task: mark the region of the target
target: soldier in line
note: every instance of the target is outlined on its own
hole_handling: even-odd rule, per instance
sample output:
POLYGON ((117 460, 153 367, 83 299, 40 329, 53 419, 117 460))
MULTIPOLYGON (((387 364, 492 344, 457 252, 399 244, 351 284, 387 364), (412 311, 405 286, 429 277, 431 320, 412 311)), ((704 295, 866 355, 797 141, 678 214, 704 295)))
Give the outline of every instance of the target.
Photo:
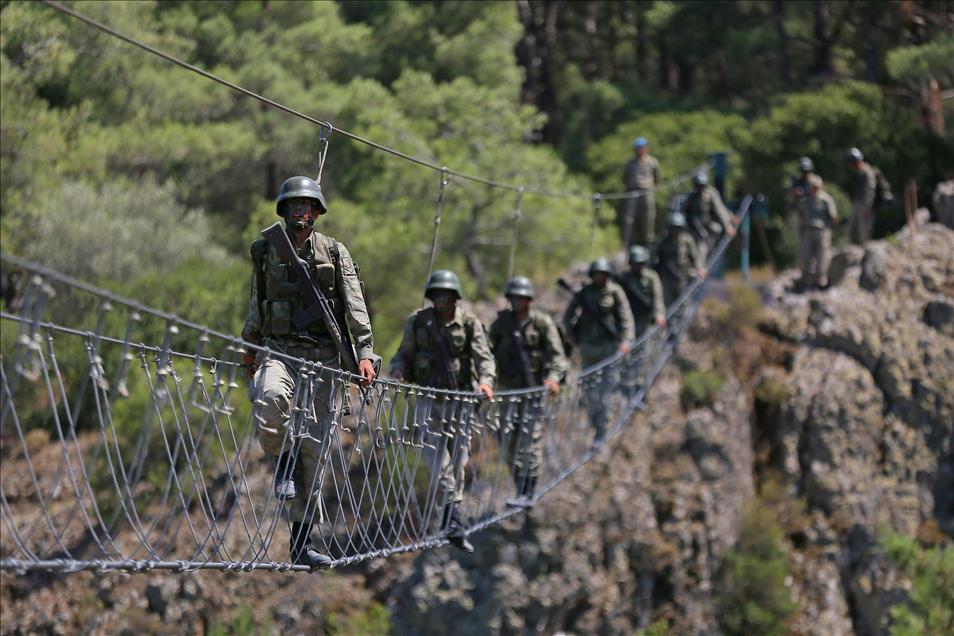
POLYGON ((626 191, 638 193, 636 198, 627 200, 626 221, 627 225, 635 214, 635 238, 629 237, 630 242, 646 245, 653 243, 655 232, 655 220, 656 212, 654 194, 660 179, 660 169, 659 162, 649 154, 649 142, 643 137, 638 137, 634 142, 635 156, 626 163, 623 173, 623 180, 626 191))
POLYGON ((649 250, 642 246, 634 245, 629 252, 629 259, 630 271, 622 275, 619 280, 628 300, 633 313, 635 329, 635 336, 639 337, 652 323, 664 328, 666 323, 662 284, 658 275, 654 270, 647 266, 651 257, 649 250))
POLYGON ((935 221, 948 227, 954 229, 954 178, 938 183, 932 196, 932 201, 933 213, 935 221))
POLYGON ((786 204, 789 211, 796 213, 801 213, 801 201, 803 197, 807 196, 809 189, 809 179, 815 174, 813 161, 808 156, 802 156, 799 161, 799 176, 792 179, 791 183, 786 193, 786 204))
MULTIPOLYGON (((499 312, 489 331, 490 343, 496 359, 498 371, 498 387, 502 389, 519 389, 543 385, 552 396, 557 395, 568 364, 556 324, 548 314, 531 307, 535 294, 531 281, 524 277, 515 277, 508 283, 505 293, 511 307, 499 312)), ((526 506, 532 500, 543 461, 541 409, 539 400, 525 399, 518 403, 509 403, 504 420, 513 424, 509 450, 510 462, 520 501, 526 506)))
POLYGON ((692 179, 694 189, 685 200, 682 211, 686 218, 689 232, 695 240, 700 252, 700 256, 704 262, 709 251, 722 231, 730 236, 734 236, 736 232, 733 217, 724 204, 718 190, 709 184, 708 177, 705 172, 698 172, 692 179))
POLYGON ((693 277, 704 277, 706 273, 699 251, 694 240, 686 231, 686 218, 681 212, 671 213, 668 221, 667 233, 656 247, 656 268, 662 283, 666 308, 670 306, 679 296, 693 277))
MULTIPOLYGON (((427 280, 425 296, 433 305, 417 311, 408 318, 399 350, 391 362, 391 374, 396 380, 442 389, 478 392, 491 401, 496 373, 495 363, 484 327, 475 314, 457 305, 461 297, 461 286, 456 274, 448 270, 437 270, 427 280)), ((434 445, 424 443, 421 460, 429 467, 431 493, 437 486, 446 497, 441 524, 451 544, 466 552, 473 552, 473 547, 466 537, 460 515, 464 486, 464 470, 469 458, 469 426, 476 412, 473 402, 456 399, 419 397, 415 409, 415 421, 424 426, 452 427, 447 430, 430 430, 431 436, 438 440, 434 445)))
MULTIPOLYGON (((294 424, 292 400, 299 368, 287 360, 246 353, 244 361, 250 379, 249 394, 254 406, 257 436, 265 454, 273 458, 276 467, 274 489, 277 500, 290 502, 291 541, 290 554, 293 563, 313 567, 326 566, 331 560, 313 547, 310 535, 315 512, 321 513, 319 455, 323 441, 330 433, 334 406, 331 402, 333 382, 326 378, 317 392, 314 406, 315 420, 294 424), (294 438, 288 429, 300 427, 294 438)), ((356 349, 359 372, 364 383, 370 383, 376 374, 372 363, 373 337, 356 265, 344 245, 314 230, 316 218, 328 212, 327 204, 318 184, 307 176, 291 177, 283 183, 276 205, 276 213, 284 219, 286 232, 299 257, 306 262, 312 279, 329 300, 340 332, 348 330, 356 349)), ((303 326, 291 318, 307 304, 299 293, 294 272, 265 239, 259 239, 251 245, 252 269, 249 311, 242 330, 242 339, 294 357, 320 363, 327 369, 339 369, 342 361, 331 330, 321 317, 303 326)))
POLYGON ((852 205, 852 212, 849 222, 849 240, 853 243, 862 245, 871 239, 877 200, 877 193, 878 181, 875 169, 866 162, 860 149, 852 147, 847 153, 848 168, 851 173, 850 189, 852 205))
MULTIPOLYGON (((599 258, 591 263, 589 269, 590 283, 575 293, 563 317, 564 327, 575 343, 579 345, 583 368, 588 368, 619 352, 628 353, 630 344, 635 338, 632 312, 624 292, 620 286, 611 280, 614 271, 607 259, 599 258)), ((590 422, 595 430, 595 444, 602 442, 605 434, 606 406, 609 390, 616 382, 615 373, 609 369, 603 369, 600 386, 589 387, 584 397, 590 422)))
POLYGON ((837 209, 834 200, 823 188, 823 180, 818 175, 812 175, 809 180, 808 196, 803 198, 799 234, 799 258, 801 270, 801 287, 806 288, 814 287, 821 288, 827 287, 827 278, 831 255, 831 229, 837 219, 837 209))

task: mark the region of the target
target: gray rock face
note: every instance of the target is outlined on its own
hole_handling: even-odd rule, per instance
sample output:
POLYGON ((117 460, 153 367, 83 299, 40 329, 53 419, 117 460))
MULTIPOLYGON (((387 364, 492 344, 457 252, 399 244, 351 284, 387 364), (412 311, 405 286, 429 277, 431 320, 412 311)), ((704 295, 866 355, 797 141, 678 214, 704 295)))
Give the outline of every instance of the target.
POLYGON ((928 302, 925 308, 924 317, 924 322, 948 337, 954 337, 954 300, 947 298, 939 298, 928 302))
POLYGON ((876 290, 881 284, 884 279, 887 267, 887 257, 884 246, 878 243, 872 243, 865 247, 864 256, 861 263, 861 271, 859 281, 859 285, 864 289, 871 291, 876 290))
POLYGON ((800 620, 826 621, 829 627, 817 633, 887 634, 890 607, 906 598, 905 582, 886 564, 876 541, 884 527, 912 536, 929 520, 935 520, 949 536, 954 532, 951 484, 954 425, 954 339, 949 327, 954 287, 954 233, 938 225, 926 225, 912 234, 903 232, 896 241, 868 245, 856 284, 848 275, 836 289, 799 296, 776 295, 780 302, 769 314, 765 330, 797 345, 789 370, 762 373, 788 388, 772 419, 758 424, 767 429, 776 463, 793 492, 804 498, 813 517, 802 539, 807 545, 795 555, 800 564, 800 620), (840 590, 840 602, 811 590, 840 590), (847 606, 851 620, 851 631, 847 631, 841 619, 847 606))

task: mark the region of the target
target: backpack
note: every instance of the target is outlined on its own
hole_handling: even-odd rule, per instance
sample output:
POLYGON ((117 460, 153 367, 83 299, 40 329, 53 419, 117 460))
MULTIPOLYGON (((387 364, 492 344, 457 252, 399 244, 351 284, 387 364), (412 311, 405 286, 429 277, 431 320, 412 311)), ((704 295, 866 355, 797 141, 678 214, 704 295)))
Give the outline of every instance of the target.
POLYGON ((890 207, 894 202, 894 198, 892 193, 890 184, 880 169, 876 167, 872 166, 876 179, 875 202, 875 207, 880 209, 890 207))

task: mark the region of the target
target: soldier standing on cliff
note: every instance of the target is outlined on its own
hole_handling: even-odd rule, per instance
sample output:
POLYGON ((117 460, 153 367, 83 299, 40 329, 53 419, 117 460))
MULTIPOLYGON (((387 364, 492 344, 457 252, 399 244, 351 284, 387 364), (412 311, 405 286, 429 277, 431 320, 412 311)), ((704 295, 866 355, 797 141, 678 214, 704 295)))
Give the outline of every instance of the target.
MULTIPOLYGON (((251 245, 252 269, 249 311, 242 330, 242 339, 288 356, 274 359, 263 352, 245 354, 246 371, 252 376, 248 394, 253 401, 257 436, 265 453, 273 459, 275 470, 274 492, 277 500, 290 502, 291 540, 291 562, 316 568, 330 563, 330 558, 314 549, 310 534, 316 512, 320 519, 322 474, 319 459, 321 448, 327 443, 335 408, 330 399, 334 383, 329 375, 320 385, 313 405, 292 404, 301 366, 288 358, 318 363, 329 370, 341 369, 341 357, 330 327, 320 318, 302 326, 294 317, 308 305, 298 288, 295 271, 264 238, 251 245), (314 413, 317 417, 310 420, 294 414, 297 409, 314 413)), ((356 264, 343 244, 314 230, 316 218, 329 210, 318 183, 306 176, 291 177, 282 184, 275 211, 285 221, 285 230, 298 257, 304 260, 312 281, 322 289, 331 306, 340 331, 348 331, 355 346, 361 380, 368 384, 374 377, 372 332, 356 264)))
POLYGON ((656 211, 654 194, 660 180, 660 167, 657 159, 649 154, 649 142, 643 137, 639 137, 633 142, 635 156, 626 163, 623 173, 623 181, 627 192, 635 193, 635 198, 627 199, 624 235, 632 230, 630 226, 631 221, 635 216, 635 236, 623 236, 631 242, 646 245, 653 243, 655 232, 655 221, 656 211))
MULTIPOLYGON (((437 270, 430 276, 426 285, 425 296, 433 305, 417 311, 408 318, 399 350, 391 362, 391 376, 399 380, 439 389, 470 392, 475 390, 489 400, 493 400, 493 385, 496 374, 495 363, 484 327, 475 314, 457 305, 461 297, 461 285, 456 274, 448 270, 437 270)), ((434 493, 437 487, 445 498, 441 526, 451 544, 467 553, 475 550, 467 539, 460 513, 464 490, 464 473, 469 457, 470 426, 475 415, 475 404, 470 400, 438 394, 435 398, 419 396, 415 408, 414 420, 426 430, 432 426, 441 430, 429 430, 430 437, 436 439, 435 444, 423 443, 422 460, 430 472, 429 492, 434 493)))
POLYGON ((800 218, 799 239, 799 258, 801 270, 801 287, 806 288, 812 287, 823 288, 827 286, 828 271, 831 259, 831 229, 837 219, 837 209, 834 200, 823 188, 823 180, 818 175, 812 175, 809 180, 809 191, 802 204, 803 208, 800 218))
POLYGON ((876 171, 864 159, 862 152, 857 148, 850 148, 847 154, 848 167, 851 174, 850 190, 852 205, 852 212, 849 221, 849 240, 853 243, 862 245, 871 239, 876 209, 878 181, 876 171))

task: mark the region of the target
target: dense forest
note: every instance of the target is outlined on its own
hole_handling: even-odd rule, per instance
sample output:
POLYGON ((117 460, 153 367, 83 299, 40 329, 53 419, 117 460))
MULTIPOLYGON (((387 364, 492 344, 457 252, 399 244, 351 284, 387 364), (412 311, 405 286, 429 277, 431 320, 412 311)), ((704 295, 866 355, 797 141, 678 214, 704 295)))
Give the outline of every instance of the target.
MULTIPOLYGON (((783 214, 782 192, 800 154, 809 154, 846 211, 844 148, 858 145, 899 191, 912 178, 925 194, 954 168, 952 138, 954 99, 954 2, 755 2, 519 2, 75 2, 70 6, 117 29, 295 109, 420 158, 496 181, 569 192, 619 191, 621 170, 636 135, 648 137, 666 179, 685 172, 716 151, 729 152, 730 201, 744 191, 765 193, 769 203, 766 224, 777 265, 793 256, 793 225, 783 214)), ((247 303, 248 245, 274 219, 274 196, 285 177, 317 172, 320 129, 196 76, 36 3, 2 3, 2 247, 205 323, 237 332, 247 303)), ((393 353, 401 321, 420 301, 441 175, 357 144, 331 132, 322 183, 331 205, 319 229, 346 242, 363 268, 382 355, 393 353)), ((468 298, 496 296, 507 273, 515 195, 453 179, 447 186, 437 265, 461 271, 468 298)), ((567 263, 619 248, 614 210, 604 205, 595 217, 589 200, 527 196, 522 197, 517 270, 541 281, 567 263)), ((879 220, 876 235, 895 230, 904 216, 898 206, 879 220)), ((656 198, 661 214, 668 205, 668 195, 656 198)))

